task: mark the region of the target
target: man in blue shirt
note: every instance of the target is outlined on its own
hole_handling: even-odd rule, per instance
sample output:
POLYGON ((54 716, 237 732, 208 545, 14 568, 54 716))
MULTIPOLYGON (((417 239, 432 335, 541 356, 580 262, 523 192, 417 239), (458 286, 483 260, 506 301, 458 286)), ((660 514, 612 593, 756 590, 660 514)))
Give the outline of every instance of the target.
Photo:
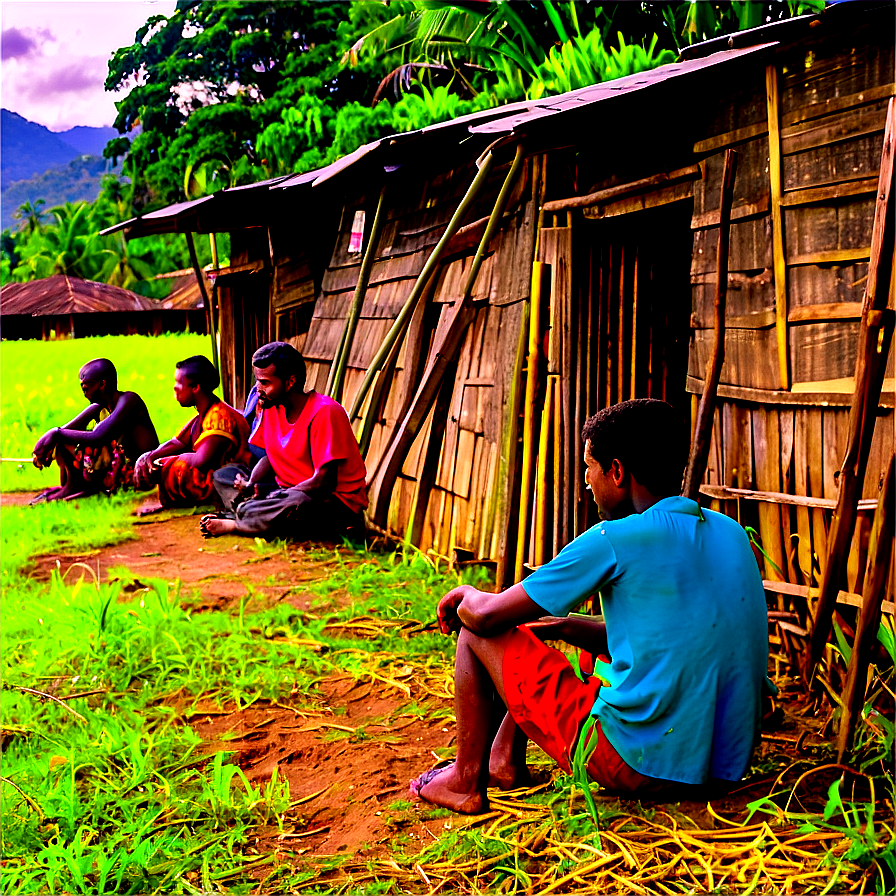
POLYGON ((602 519, 527 579, 496 595, 461 585, 439 602, 438 617, 443 633, 458 632, 455 675, 458 755, 453 765, 424 773, 411 786, 413 795, 459 812, 474 814, 487 810, 487 785, 514 787, 525 779, 525 744, 531 737, 568 772, 579 740, 588 743, 587 771, 601 786, 635 794, 657 794, 679 786, 737 781, 746 773, 761 721, 761 698, 768 662, 767 611, 760 575, 746 534, 736 522, 679 495, 684 456, 674 445, 679 420, 665 402, 641 398, 607 408, 588 420, 583 431, 586 480, 602 519), (563 640, 597 657, 594 675, 581 680, 563 653, 545 645, 544 640, 563 640), (599 591, 604 621, 568 615, 571 610, 599 591), (508 712, 496 735, 495 698, 501 699, 508 712))

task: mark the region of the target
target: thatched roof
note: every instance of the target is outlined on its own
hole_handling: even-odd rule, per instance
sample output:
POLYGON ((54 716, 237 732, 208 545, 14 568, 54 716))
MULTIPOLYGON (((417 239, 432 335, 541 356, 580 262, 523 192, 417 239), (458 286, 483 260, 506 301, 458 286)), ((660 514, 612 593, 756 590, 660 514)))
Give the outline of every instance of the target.
POLYGON ((0 314, 7 315, 53 316, 102 312, 129 312, 154 310, 156 306, 151 301, 128 290, 105 284, 62 275, 55 275, 48 278, 24 283, 9 283, 0 290, 0 314))
MULTIPOLYGON (((204 309, 203 296, 199 284, 193 271, 189 269, 165 275, 158 275, 156 279, 167 278, 172 280, 172 289, 167 297, 159 303, 163 309, 188 311, 204 309)), ((211 289, 206 276, 206 289, 211 289)))

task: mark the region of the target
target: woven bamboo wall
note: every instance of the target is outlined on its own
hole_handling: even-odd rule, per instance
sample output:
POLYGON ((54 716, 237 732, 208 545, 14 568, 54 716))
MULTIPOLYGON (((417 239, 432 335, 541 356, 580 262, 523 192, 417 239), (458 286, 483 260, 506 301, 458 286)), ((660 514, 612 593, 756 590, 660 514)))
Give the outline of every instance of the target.
MULTIPOLYGON (((698 394, 712 343, 712 319, 720 184, 724 151, 731 146, 739 153, 732 219, 726 319, 725 357, 705 489, 717 506, 757 529, 766 554, 764 578, 805 587, 818 584, 844 452, 872 230, 887 101, 893 92, 893 36, 864 25, 846 42, 838 35, 805 42, 780 52, 764 74, 716 109, 705 136, 693 146, 706 171, 694 188, 692 279, 693 298, 689 390, 698 394), (730 488, 756 490, 765 496, 733 496, 730 488)), ((867 541, 882 475, 893 450, 893 354, 891 350, 848 570, 848 592, 860 591, 867 558, 867 541)), ((780 586, 781 594, 795 593, 792 587, 780 586)))
MULTIPOLYGON (((472 292, 479 309, 462 345, 444 411, 434 423, 434 408, 411 447, 393 490, 387 525, 404 536, 413 528, 414 544, 450 556, 456 549, 479 559, 495 559, 505 536, 499 524, 509 485, 501 461, 501 440, 505 430, 507 394, 511 387, 512 367, 528 292, 532 253, 532 204, 526 200, 527 175, 521 174, 499 232, 494 236, 472 292)), ((350 409, 371 363, 476 172, 471 164, 431 178, 406 179, 386 193, 386 218, 349 356, 341 403, 350 409)), ((461 295, 475 246, 444 257, 418 306, 381 395, 372 390, 353 423, 359 434, 369 414, 376 415, 366 459, 369 482, 375 479, 378 466, 416 390, 433 346, 437 343, 461 295)), ((302 349, 308 365, 308 387, 324 390, 361 268, 361 254, 348 252, 355 210, 364 208, 369 232, 377 195, 348 202, 302 349)), ((490 212, 507 168, 497 168, 464 222, 476 221, 490 212)))

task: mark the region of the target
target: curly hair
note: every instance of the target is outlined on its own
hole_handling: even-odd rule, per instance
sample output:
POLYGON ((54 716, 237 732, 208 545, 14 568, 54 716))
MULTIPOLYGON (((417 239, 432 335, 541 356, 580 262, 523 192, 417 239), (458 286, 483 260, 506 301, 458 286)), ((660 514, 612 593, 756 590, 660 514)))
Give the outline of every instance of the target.
POLYGON ((258 368, 265 368, 273 365, 276 377, 285 381, 289 376, 294 376, 296 381, 296 389, 304 389, 306 377, 306 369, 303 357, 291 344, 277 341, 269 343, 257 349, 252 358, 252 366, 258 368))
POLYGON ((635 480, 652 494, 664 497, 680 493, 684 465, 686 458, 681 419, 670 404, 656 399, 632 399, 603 409, 585 421, 582 433, 583 441, 590 441, 590 454, 606 472, 614 459, 618 459, 635 480))

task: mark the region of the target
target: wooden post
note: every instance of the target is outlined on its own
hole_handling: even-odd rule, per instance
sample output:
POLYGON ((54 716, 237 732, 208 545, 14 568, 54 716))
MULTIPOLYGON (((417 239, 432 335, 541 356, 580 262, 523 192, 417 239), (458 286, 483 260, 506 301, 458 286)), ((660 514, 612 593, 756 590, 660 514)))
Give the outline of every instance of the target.
POLYGON ((717 274, 714 305, 714 339, 711 357, 707 364, 703 391, 699 404, 693 440, 682 493, 686 497, 697 500, 707 461, 714 417, 715 400, 724 357, 725 323, 730 225, 730 215, 737 164, 737 153, 729 148, 725 155, 720 203, 720 220, 717 256, 717 274))
POLYGON ((357 283, 337 352, 333 360, 325 392, 329 396, 341 403, 345 371, 377 251, 384 215, 383 211, 386 189, 384 185, 380 193, 374 219, 360 268, 357 283))
POLYGON ((465 215, 487 179, 493 163, 493 153, 488 151, 482 161, 477 173, 440 239, 427 260, 408 297, 373 360, 355 398, 349 417, 353 421, 358 415, 374 378, 389 355, 393 345, 404 333, 410 321, 412 313, 451 238, 459 228, 465 215))
MULTIPOLYGON (((452 319, 445 329, 441 342, 433 347, 430 359, 412 403, 395 433, 392 441, 385 453, 376 480, 376 499, 371 515, 374 521, 381 525, 385 525, 393 486, 407 452, 433 404, 446 370, 453 363, 465 332, 476 313, 471 299, 474 286, 488 246, 495 232, 522 164, 523 146, 518 143, 513 161, 506 176, 471 264, 463 294, 452 319)), ((490 164, 493 153, 489 152, 483 164, 483 168, 490 164)))
POLYGON ((535 451, 537 420, 535 404, 538 392, 538 376, 541 357, 540 350, 542 290, 549 281, 550 267, 541 262, 533 262, 530 295, 529 334, 526 368, 527 372, 524 402, 524 414, 519 515, 515 556, 514 581, 521 582, 526 555, 525 550, 529 526, 529 515, 531 508, 532 471, 535 451))
POLYGON ((186 231, 185 236, 192 265, 203 300, 207 325, 212 345, 212 361, 216 369, 220 372, 217 342, 214 325, 213 311, 206 287, 203 273, 199 264, 192 233, 186 231))
POLYGON ((840 472, 837 501, 827 541, 827 560, 823 567, 817 606, 812 624, 809 648, 805 656, 803 671, 806 682, 811 681, 829 635, 838 592, 842 586, 855 521, 857 497, 861 494, 894 324, 894 311, 887 308, 890 279, 893 271, 895 218, 893 182, 894 174, 894 145, 896 141, 896 107, 892 97, 889 102, 883 146, 878 190, 856 365, 855 388, 849 416, 846 453, 840 472))
POLYGON ((864 700, 866 679, 871 650, 875 642, 881 616, 881 606, 886 593, 892 558, 894 534, 894 510, 896 499, 896 456, 891 456, 880 495, 869 540, 868 561, 862 592, 863 601, 857 625, 842 698, 843 705, 837 741, 838 763, 842 763, 845 755, 851 744, 864 700))
POLYGON ((781 145, 777 64, 773 63, 766 68, 766 91, 769 143, 769 167, 774 281, 776 302, 776 327, 780 388, 786 390, 790 387, 788 348, 788 309, 785 253, 784 249, 783 216, 781 204, 782 190, 781 159, 781 145))

